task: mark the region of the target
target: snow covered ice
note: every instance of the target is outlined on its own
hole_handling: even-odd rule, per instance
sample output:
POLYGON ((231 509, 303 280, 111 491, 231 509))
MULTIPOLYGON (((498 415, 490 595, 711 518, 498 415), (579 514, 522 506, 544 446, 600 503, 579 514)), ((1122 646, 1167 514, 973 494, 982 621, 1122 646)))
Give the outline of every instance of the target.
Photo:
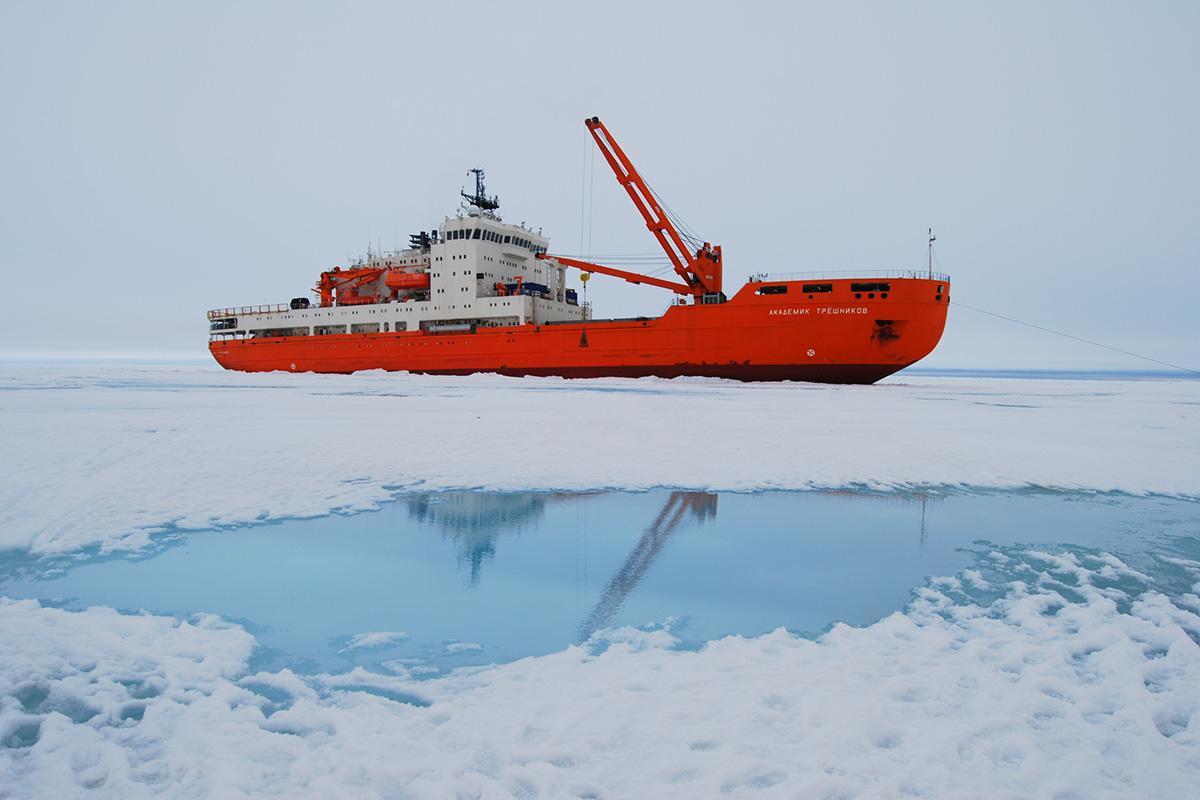
POLYGON ((708 381, 512 379, 489 375, 445 379, 369 372, 346 376, 230 373, 195 367, 189 369, 7 364, 3 374, 4 475, 0 545, 39 554, 143 547, 149 533, 171 524, 187 529, 369 509, 401 492, 481 489, 505 491, 676 488, 707 491, 857 487, 886 488, 955 485, 1006 488, 1028 486, 1200 496, 1200 416, 1196 381, 1110 382, 897 377, 874 387, 708 381))
MULTIPOLYGON (((813 640, 786 632, 718 639, 697 650, 679 649, 667 625, 601 631, 588 645, 429 679, 404 669, 307 674, 259 668, 258 641, 243 625, 207 613, 182 618, 14 599, 0 603, 0 796, 25 797, 765 797, 1181 797, 1200 783, 1200 551, 1189 528, 1138 563, 1102 550, 997 546, 959 574, 931 577, 905 610, 863 627, 839 625, 813 640)), ((681 488, 714 491, 1043 487, 1088 497, 1093 492, 1200 498, 1200 385, 1190 380, 1114 381, 898 376, 879 386, 745 385, 716 381, 441 378, 374 373, 349 376, 243 375, 200 366, 10 363, 0 366, 0 543, 9 561, 23 565, 143 551, 171 532, 367 510, 405 493, 474 489, 501 491, 681 488)), ((406 640, 405 628, 361 632, 340 647, 360 652, 406 640)))

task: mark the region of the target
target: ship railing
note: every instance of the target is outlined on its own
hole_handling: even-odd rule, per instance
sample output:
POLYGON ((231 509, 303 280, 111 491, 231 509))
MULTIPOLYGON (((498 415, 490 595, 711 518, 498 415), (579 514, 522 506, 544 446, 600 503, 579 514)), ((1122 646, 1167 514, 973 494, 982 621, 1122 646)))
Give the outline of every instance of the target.
POLYGON ((749 284, 774 281, 793 281, 831 279, 869 278, 878 279, 917 279, 934 280, 949 283, 949 274, 924 270, 854 270, 852 271, 823 271, 796 273, 764 273, 753 275, 748 279, 749 284))
POLYGON ((220 318, 259 314, 264 314, 286 312, 292 310, 288 304, 264 304, 265 305, 235 307, 210 310, 207 317, 211 320, 220 318))

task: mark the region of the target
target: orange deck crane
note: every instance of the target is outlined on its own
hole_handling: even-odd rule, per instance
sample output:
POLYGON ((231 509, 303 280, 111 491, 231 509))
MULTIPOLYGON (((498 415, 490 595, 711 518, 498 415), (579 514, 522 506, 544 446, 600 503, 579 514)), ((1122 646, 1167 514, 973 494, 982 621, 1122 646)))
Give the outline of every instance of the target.
MULTIPOLYGON (((358 300, 358 289, 378 279, 386 270, 381 268, 363 267, 351 268, 343 272, 338 266, 331 270, 322 272, 315 291, 319 296, 320 307, 330 307, 334 305, 336 291, 338 303, 351 303, 358 300)), ((379 298, 374 298, 368 302, 374 302, 379 298)))
POLYGON ((720 246, 713 246, 706 242, 692 253, 683 238, 665 214, 651 191, 623 151, 598 117, 592 117, 584 121, 620 183, 624 187, 672 263, 675 271, 684 280, 682 284, 574 259, 556 256, 537 256, 589 272, 611 275, 638 284, 643 283, 669 289, 681 295, 691 295, 704 303, 722 302, 722 259, 720 246))

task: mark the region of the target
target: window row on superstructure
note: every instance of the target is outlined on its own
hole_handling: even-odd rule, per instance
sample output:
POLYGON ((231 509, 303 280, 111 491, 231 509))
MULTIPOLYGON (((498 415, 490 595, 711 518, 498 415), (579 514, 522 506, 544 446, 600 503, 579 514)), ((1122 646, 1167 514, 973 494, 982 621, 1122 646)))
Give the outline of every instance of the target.
POLYGON ((444 241, 453 241, 469 239, 491 241, 498 244, 513 244, 526 249, 535 254, 547 253, 547 248, 522 237, 502 234, 489 229, 476 227, 467 229, 447 229, 444 241))

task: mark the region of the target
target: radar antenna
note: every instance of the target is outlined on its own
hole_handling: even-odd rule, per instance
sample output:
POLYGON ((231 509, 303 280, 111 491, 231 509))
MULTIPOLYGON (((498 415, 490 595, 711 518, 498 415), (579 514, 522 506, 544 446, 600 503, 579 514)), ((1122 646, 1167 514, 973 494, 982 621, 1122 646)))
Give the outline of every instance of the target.
POLYGON ((485 211, 492 211, 499 207, 498 197, 487 198, 484 185, 484 170, 480 168, 476 168, 468 171, 468 175, 474 173, 476 181, 476 190, 474 195, 469 195, 464 192, 461 192, 463 198, 473 205, 485 211))

